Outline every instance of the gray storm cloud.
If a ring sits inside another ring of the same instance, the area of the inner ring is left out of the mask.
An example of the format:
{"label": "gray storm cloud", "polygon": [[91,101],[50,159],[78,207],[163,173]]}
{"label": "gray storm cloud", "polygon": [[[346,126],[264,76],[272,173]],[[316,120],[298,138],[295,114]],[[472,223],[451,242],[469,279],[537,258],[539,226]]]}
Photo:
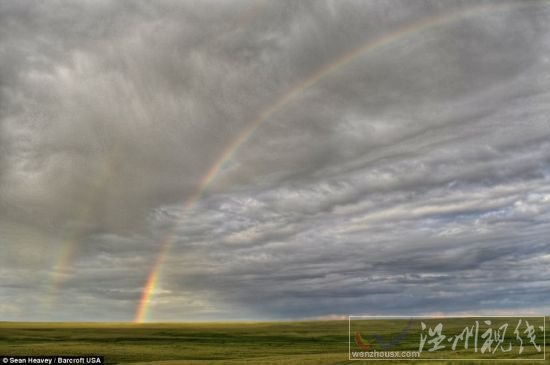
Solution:
{"label": "gray storm cloud", "polygon": [[[544,1],[392,1],[138,1],[26,2],[0,1],[0,320],[131,320],[161,244],[169,234],[175,237],[149,310],[149,320],[306,318],[348,314],[495,313],[542,313],[550,309],[550,183],[550,5]],[[261,114],[291,92],[225,163],[206,187],[204,181],[219,158]],[[392,40],[373,50],[360,53],[301,90],[301,83],[351,52],[394,33]],[[446,20],[398,34],[397,30],[437,18]],[[183,208],[200,186],[206,188],[192,210]]]}

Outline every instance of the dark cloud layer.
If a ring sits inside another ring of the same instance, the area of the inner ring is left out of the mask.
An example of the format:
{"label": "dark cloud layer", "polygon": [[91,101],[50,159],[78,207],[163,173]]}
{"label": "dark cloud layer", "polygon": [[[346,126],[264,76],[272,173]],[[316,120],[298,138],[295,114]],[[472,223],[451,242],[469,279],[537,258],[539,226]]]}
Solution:
{"label": "dark cloud layer", "polygon": [[[162,242],[172,232],[177,236],[165,262],[160,284],[150,308],[150,320],[177,320],[306,318],[348,314],[495,313],[544,313],[550,308],[550,120],[550,7],[546,1],[200,1],[112,1],[52,2],[0,1],[0,295],[0,320],[132,320],[144,282]],[[385,45],[355,57],[290,98],[274,112],[229,159],[192,209],[183,209],[219,157],[254,120],[299,83],[354,50],[408,25],[457,13],[463,15],[405,33]],[[69,252],[70,261],[60,269],[60,257]]]}

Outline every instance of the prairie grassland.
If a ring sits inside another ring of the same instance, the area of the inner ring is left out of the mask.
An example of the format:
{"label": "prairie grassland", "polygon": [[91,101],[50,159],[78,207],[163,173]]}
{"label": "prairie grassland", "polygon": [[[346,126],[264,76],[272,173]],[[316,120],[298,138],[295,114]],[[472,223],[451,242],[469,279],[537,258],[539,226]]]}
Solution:
{"label": "prairie grassland", "polygon": [[[0,355],[104,355],[107,363],[114,364],[131,363],[135,365],[152,363],[165,365],[182,364],[200,365],[209,364],[282,364],[286,365],[303,364],[337,364],[356,363],[348,360],[348,320],[342,321],[322,321],[251,323],[178,323],[148,324],[114,323],[28,323],[0,322]],[[501,361],[420,361],[413,364],[482,364],[501,363]],[[365,364],[379,363],[384,364],[404,364],[410,361],[381,361],[369,360]],[[400,345],[402,350],[412,350],[419,347],[417,343],[406,342]],[[536,364],[549,363],[544,361],[507,361],[506,364]],[[398,334],[401,325],[388,325],[387,334]],[[457,356],[450,353],[448,359]],[[550,337],[547,333],[545,340],[549,341]]]}

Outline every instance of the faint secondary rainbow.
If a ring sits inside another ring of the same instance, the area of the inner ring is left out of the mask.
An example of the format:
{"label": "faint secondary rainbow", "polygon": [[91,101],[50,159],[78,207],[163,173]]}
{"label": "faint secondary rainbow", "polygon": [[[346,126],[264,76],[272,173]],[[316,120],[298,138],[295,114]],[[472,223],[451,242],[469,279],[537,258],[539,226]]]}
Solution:
{"label": "faint secondary rainbow", "polygon": [[[74,256],[77,250],[78,243],[84,233],[82,229],[65,238],[62,243],[56,260],[52,267],[49,281],[48,296],[45,302],[46,310],[50,311],[54,308],[63,284],[68,275],[69,268],[74,259]],[[74,218],[78,220],[85,221],[93,214],[93,203],[100,194],[101,190],[113,175],[116,162],[116,152],[111,154],[109,159],[104,162],[95,177],[94,183],[86,196],[82,197],[83,203],[75,213]]]}
{"label": "faint secondary rainbow", "polygon": [[[69,275],[71,266],[78,248],[78,244],[84,234],[84,230],[77,230],[77,231],[65,237],[58,246],[60,247],[49,272],[47,287],[47,297],[41,304],[46,311],[50,311],[54,308],[61,291],[63,284]],[[99,195],[102,189],[113,175],[115,171],[115,166],[117,162],[117,146],[114,146],[113,150],[101,169],[95,177],[94,186],[83,199],[83,202],[74,213],[73,217],[79,220],[86,221],[93,213],[93,203]],[[252,3],[252,7],[240,14],[242,15],[235,20],[232,30],[237,29],[243,25],[267,4],[268,0],[259,0]],[[156,282],[155,275],[149,278],[146,284]],[[162,262],[163,255],[159,254],[157,261]],[[221,33],[221,36],[227,33]]]}
{"label": "faint secondary rainbow", "polygon": [[[441,14],[405,25],[378,38],[366,42],[312,73],[310,76],[299,82],[260,112],[257,116],[223,151],[201,180],[195,191],[184,205],[184,210],[192,209],[206,189],[218,174],[226,162],[232,158],[240,147],[249,139],[258,128],[292,99],[328,75],[359,57],[382,48],[404,37],[414,35],[428,29],[470,16],[478,15],[486,12],[531,5],[535,3],[549,3],[546,0],[527,2],[501,2],[494,4],[478,5],[460,9],[451,13]],[[163,264],[166,255],[176,238],[176,231],[183,224],[183,220],[176,222],[163,242],[145,283],[135,315],[135,322],[142,322],[146,319],[151,301],[159,282]]]}
{"label": "faint secondary rainbow", "polygon": [[79,239],[75,236],[71,236],[62,243],[61,248],[56,261],[52,267],[49,282],[49,289],[47,301],[45,302],[47,311],[50,311],[55,305],[63,282],[70,263],[74,256],[76,243]]}

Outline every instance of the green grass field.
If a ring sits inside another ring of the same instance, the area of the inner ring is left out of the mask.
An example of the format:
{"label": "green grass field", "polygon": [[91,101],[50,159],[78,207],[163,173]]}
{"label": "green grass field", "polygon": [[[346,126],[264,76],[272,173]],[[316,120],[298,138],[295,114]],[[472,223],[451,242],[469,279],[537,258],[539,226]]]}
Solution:
{"label": "green grass field", "polygon": [[[357,363],[348,360],[348,321],[282,322],[260,323],[211,323],[153,324],[103,323],[22,323],[0,322],[0,355],[103,355],[109,364],[121,363],[146,364],[154,363],[167,365],[172,364],[334,364]],[[497,364],[503,361],[420,361],[413,362],[417,364]],[[550,363],[550,361],[523,361],[506,361],[507,364],[535,364]],[[410,361],[384,361],[369,360],[363,363],[404,364]],[[387,333],[399,332],[399,327],[389,327]],[[547,344],[550,338],[547,332],[546,337]]]}

